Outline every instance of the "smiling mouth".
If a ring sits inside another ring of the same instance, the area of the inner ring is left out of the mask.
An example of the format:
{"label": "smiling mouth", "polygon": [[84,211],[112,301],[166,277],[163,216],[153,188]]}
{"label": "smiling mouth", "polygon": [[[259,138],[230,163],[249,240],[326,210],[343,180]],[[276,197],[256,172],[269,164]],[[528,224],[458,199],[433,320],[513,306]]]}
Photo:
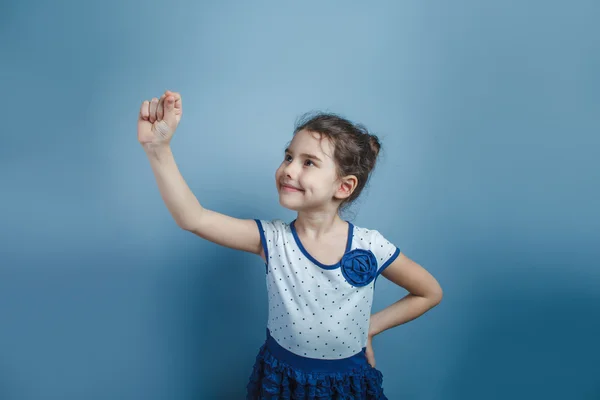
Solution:
{"label": "smiling mouth", "polygon": [[289,185],[283,184],[281,186],[282,191],[283,190],[289,192],[301,192],[304,191],[300,189]]}

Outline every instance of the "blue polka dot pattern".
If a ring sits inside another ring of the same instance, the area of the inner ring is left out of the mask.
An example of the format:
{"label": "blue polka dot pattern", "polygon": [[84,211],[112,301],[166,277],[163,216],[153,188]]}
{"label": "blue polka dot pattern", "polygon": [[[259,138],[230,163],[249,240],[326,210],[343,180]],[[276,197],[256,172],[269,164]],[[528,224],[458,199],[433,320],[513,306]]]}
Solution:
{"label": "blue polka dot pattern", "polygon": [[[286,349],[300,356],[321,359],[336,359],[349,357],[361,351],[366,345],[374,290],[376,279],[366,285],[358,287],[353,285],[346,280],[339,266],[324,268],[314,263],[312,258],[294,237],[290,224],[277,220],[270,221],[256,220],[260,232],[264,251],[267,256],[266,275],[269,308],[268,327],[273,338]],[[350,224],[351,230],[348,239],[347,250],[361,249],[371,251],[377,261],[377,275],[397,257],[400,251],[397,247],[385,239],[378,231],[361,228]]]}

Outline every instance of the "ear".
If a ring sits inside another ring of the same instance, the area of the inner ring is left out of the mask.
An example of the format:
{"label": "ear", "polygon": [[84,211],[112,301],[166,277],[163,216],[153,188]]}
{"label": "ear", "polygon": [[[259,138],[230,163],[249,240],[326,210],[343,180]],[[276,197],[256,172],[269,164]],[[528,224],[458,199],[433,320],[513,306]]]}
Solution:
{"label": "ear", "polygon": [[351,196],[351,195],[356,188],[358,183],[357,177],[353,175],[349,175],[340,179],[338,188],[334,196],[339,199],[345,199]]}

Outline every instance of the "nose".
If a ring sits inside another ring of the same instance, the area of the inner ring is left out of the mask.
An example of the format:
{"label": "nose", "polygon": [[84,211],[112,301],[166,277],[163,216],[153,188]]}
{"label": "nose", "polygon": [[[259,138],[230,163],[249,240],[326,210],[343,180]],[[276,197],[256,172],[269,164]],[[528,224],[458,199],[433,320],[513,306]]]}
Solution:
{"label": "nose", "polygon": [[290,163],[286,165],[283,169],[283,173],[289,178],[293,180],[294,180],[297,174],[297,167],[294,162],[290,162]]}

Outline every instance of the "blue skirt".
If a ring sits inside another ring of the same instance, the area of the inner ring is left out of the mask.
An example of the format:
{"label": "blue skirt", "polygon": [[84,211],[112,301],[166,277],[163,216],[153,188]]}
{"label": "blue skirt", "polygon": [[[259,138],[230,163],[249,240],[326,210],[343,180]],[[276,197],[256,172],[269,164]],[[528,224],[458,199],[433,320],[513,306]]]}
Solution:
{"label": "blue skirt", "polygon": [[299,356],[285,349],[274,340],[267,329],[267,339],[260,349],[247,386],[247,400],[326,400],[388,400],[383,391],[382,384],[383,378],[382,373],[368,364],[365,353],[365,349],[352,357],[334,360],[320,360]]}

